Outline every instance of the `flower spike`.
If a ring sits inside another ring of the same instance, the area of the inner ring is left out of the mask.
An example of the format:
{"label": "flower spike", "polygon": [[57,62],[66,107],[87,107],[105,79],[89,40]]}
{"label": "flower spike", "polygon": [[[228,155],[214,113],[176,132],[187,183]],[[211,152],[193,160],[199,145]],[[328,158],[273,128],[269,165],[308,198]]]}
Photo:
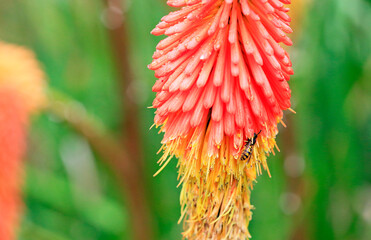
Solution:
{"label": "flower spike", "polygon": [[[155,123],[165,133],[162,142],[163,155],[160,160],[160,165],[166,165],[174,155],[179,159],[179,180],[182,185],[181,200],[184,228],[183,237],[190,239],[245,239],[250,236],[247,228],[251,217],[250,192],[257,175],[261,173],[261,168],[268,170],[266,159],[276,145],[277,125],[283,117],[283,111],[290,108],[291,91],[287,82],[293,73],[289,56],[280,44],[292,45],[291,40],[285,35],[292,32],[286,4],[290,4],[289,0],[168,0],[168,5],[182,8],[165,16],[151,34],[168,36],[158,44],[149,68],[153,70],[158,79],[153,87],[153,91],[157,93],[152,105],[156,110]],[[247,161],[241,160],[241,153],[250,154]],[[251,149],[245,151],[247,141]]]}
{"label": "flower spike", "polygon": [[25,48],[1,42],[0,43],[0,162],[1,166],[0,171],[0,240],[12,240],[16,239],[16,233],[21,219],[22,205],[21,188],[23,176],[23,158],[26,147],[26,133],[30,115],[40,110],[45,104],[45,77],[33,53]]}

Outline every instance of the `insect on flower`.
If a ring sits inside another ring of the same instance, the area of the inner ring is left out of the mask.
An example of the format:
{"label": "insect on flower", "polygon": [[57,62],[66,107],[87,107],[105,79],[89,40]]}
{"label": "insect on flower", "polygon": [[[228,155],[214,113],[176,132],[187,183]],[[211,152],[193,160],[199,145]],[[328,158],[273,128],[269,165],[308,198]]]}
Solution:
{"label": "insect on flower", "polygon": [[[179,222],[183,220],[183,239],[192,240],[227,239],[246,239],[250,237],[248,226],[252,216],[250,200],[251,190],[262,169],[268,171],[267,158],[276,145],[275,138],[278,133],[277,123],[282,122],[283,111],[291,107],[291,92],[288,82],[293,71],[289,56],[281,44],[292,45],[292,40],[285,34],[291,33],[289,11],[287,6],[292,0],[167,0],[168,5],[182,8],[163,17],[152,33],[167,36],[157,45],[152,62],[148,67],[155,72],[157,80],[152,89],[157,94],[152,106],[156,109],[154,123],[164,134],[161,150],[163,154],[159,160],[160,168],[156,175],[176,156],[179,160],[179,183],[182,187],[180,201],[182,208]],[[247,167],[247,163],[255,166]]]}
{"label": "insect on flower", "polygon": [[244,161],[247,159],[248,160],[247,162],[248,164],[250,160],[253,152],[254,146],[256,144],[256,140],[258,136],[261,132],[261,129],[258,134],[254,134],[253,138],[249,138],[246,142],[245,140],[246,144],[244,150],[241,155],[241,160]]}

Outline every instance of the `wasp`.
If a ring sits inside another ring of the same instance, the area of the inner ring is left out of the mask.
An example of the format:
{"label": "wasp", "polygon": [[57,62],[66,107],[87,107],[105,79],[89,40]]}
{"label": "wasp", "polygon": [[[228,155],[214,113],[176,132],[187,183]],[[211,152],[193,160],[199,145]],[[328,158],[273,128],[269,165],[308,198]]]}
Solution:
{"label": "wasp", "polygon": [[256,144],[256,140],[258,136],[261,132],[261,129],[258,134],[254,134],[253,138],[249,138],[246,142],[244,150],[241,155],[241,160],[244,161],[247,159],[248,161],[249,162],[251,158],[254,146]]}

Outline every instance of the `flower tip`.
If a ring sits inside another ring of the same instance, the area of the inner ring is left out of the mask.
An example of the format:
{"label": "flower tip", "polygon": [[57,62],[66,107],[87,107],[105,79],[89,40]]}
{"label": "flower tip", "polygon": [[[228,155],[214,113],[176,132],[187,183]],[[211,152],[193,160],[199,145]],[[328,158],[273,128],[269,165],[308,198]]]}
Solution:
{"label": "flower tip", "polygon": [[283,43],[288,46],[292,46],[293,44],[292,40],[288,37],[286,35],[283,42]]}
{"label": "flower tip", "polygon": [[286,109],[292,112],[292,113],[296,114],[296,111],[291,108]]}

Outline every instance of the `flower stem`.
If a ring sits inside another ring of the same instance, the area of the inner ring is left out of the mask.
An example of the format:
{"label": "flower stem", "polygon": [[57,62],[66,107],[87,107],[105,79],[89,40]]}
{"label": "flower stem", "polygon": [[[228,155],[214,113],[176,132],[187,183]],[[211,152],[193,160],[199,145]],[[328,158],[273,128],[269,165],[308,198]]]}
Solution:
{"label": "flower stem", "polygon": [[[131,168],[132,174],[136,176],[134,179],[132,193],[138,194],[142,205],[142,209],[136,209],[133,223],[135,239],[142,240],[152,239],[152,232],[149,213],[145,195],[144,187],[140,188],[135,187],[139,184],[143,187],[143,152],[141,139],[139,129],[139,112],[137,102],[133,101],[136,99],[130,97],[129,93],[133,91],[134,82],[135,77],[130,63],[129,52],[129,40],[125,18],[125,11],[121,5],[127,2],[119,0],[104,0],[106,5],[105,14],[105,20],[107,25],[107,29],[111,47],[113,60],[116,66],[117,76],[117,80],[120,87],[122,112],[125,116],[122,120],[122,144],[126,147],[128,160],[131,164]],[[140,202],[133,202],[134,205]]]}

